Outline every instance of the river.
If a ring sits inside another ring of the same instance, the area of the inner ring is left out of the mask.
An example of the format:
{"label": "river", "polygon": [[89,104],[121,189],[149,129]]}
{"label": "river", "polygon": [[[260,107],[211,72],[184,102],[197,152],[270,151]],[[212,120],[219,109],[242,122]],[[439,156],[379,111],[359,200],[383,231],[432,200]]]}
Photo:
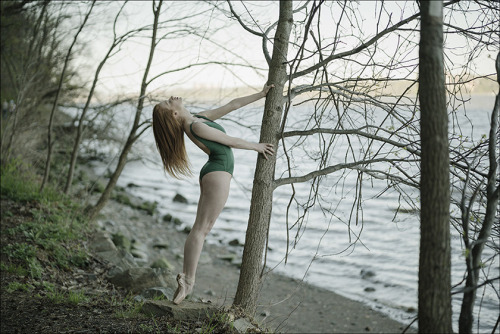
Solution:
{"label": "river", "polygon": [[[394,189],[386,190],[388,184],[386,180],[371,180],[366,177],[362,192],[362,216],[357,225],[354,218],[348,228],[348,219],[351,213],[358,175],[354,170],[346,173],[335,173],[327,177],[320,189],[321,198],[308,212],[299,232],[296,227],[290,231],[289,253],[285,265],[284,260],[287,247],[286,207],[290,199],[291,186],[282,186],[275,191],[267,257],[267,267],[284,274],[330,290],[350,298],[362,301],[395,319],[407,324],[416,316],[417,302],[419,244],[419,216],[410,210],[394,217],[398,206],[407,207]],[[193,177],[180,180],[166,176],[161,168],[159,156],[156,152],[152,132],[148,130],[134,148],[134,156],[140,156],[143,160],[128,163],[117,184],[124,187],[132,183],[140,187],[129,188],[136,195],[150,201],[157,201],[161,215],[169,213],[182,220],[185,225],[191,225],[194,220],[199,193],[198,172],[206,160],[206,155],[188,140],[187,149],[193,168]],[[228,201],[206,242],[226,244],[234,239],[244,242],[249,213],[252,183],[257,154],[249,151],[234,150],[236,165]],[[467,116],[474,126],[465,117],[461,117],[463,135],[475,140],[488,133],[489,117],[493,103],[493,96],[475,98],[467,104]],[[496,280],[497,291],[488,286],[477,291],[476,316],[480,313],[479,332],[490,332],[498,318],[500,305]],[[258,133],[237,123],[256,126],[261,118],[261,107],[252,106],[238,112],[238,122],[220,121],[230,135],[239,136],[251,141],[258,141]],[[452,227],[452,285],[459,283],[463,278],[465,267],[460,234]],[[315,166],[303,153],[295,156],[294,163],[297,169],[306,170]],[[454,294],[453,299],[453,326],[457,330],[462,294]],[[500,277],[498,253],[487,267],[490,277]],[[296,184],[297,199],[307,200],[310,186]],[[335,145],[335,151],[343,158],[346,142],[340,140]],[[411,199],[418,201],[418,191],[409,187],[403,187]],[[175,203],[171,199],[179,193],[188,199],[188,204]],[[300,105],[293,111],[299,114],[307,114],[311,105]],[[130,119],[126,110],[118,118],[118,123],[126,124]],[[289,223],[293,223],[301,213],[294,205]],[[278,170],[286,164],[284,154],[278,152]],[[95,168],[98,173],[104,172],[108,166],[102,163],[96,163]],[[299,240],[294,248],[292,242],[297,235]],[[357,146],[351,143],[357,149],[362,149],[363,141]],[[151,109],[147,109],[144,114],[150,117]],[[108,148],[109,152],[116,152],[116,147]],[[356,234],[360,236],[359,241],[355,242]]]}

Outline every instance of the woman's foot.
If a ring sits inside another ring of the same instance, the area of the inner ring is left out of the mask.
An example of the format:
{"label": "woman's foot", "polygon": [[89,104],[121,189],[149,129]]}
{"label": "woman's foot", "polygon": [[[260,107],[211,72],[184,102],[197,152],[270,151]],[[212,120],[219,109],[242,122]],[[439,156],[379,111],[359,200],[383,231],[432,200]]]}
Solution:
{"label": "woman's foot", "polygon": [[192,291],[194,286],[194,279],[193,279],[186,277],[184,273],[179,273],[177,277],[178,287],[174,295],[173,299],[173,303],[177,305],[181,303]]}

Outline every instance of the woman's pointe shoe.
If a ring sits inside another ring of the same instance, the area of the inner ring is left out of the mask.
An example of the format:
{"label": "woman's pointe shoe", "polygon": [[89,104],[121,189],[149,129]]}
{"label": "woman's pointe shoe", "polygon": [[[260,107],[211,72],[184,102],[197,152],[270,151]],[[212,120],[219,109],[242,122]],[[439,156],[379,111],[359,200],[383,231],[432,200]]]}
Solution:
{"label": "woman's pointe shoe", "polygon": [[190,279],[186,277],[184,273],[180,273],[177,277],[178,287],[174,295],[173,302],[173,303],[177,305],[181,303],[192,291],[194,286],[194,279]]}

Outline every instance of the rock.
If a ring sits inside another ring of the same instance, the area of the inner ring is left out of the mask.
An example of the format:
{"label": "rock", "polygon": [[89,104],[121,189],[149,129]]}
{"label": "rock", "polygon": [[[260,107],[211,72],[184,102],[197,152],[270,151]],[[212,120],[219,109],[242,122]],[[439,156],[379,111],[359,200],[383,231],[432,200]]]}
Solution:
{"label": "rock", "polygon": [[144,201],[134,207],[136,208],[144,211],[152,217],[157,210],[158,202],[154,201],[155,202]]}
{"label": "rock", "polygon": [[136,267],[134,268],[130,268],[120,273],[108,277],[109,281],[114,284],[125,288],[134,292],[138,292],[151,287],[176,287],[176,282],[174,276],[171,272],[165,269],[155,268]]}
{"label": "rock", "polygon": [[89,245],[89,248],[93,251],[97,253],[98,252],[117,251],[117,249],[115,245],[112,241],[110,237],[106,233],[102,231],[98,231],[94,236]]}
{"label": "rock", "polygon": [[240,243],[238,239],[234,239],[230,241],[229,244],[231,246],[244,246],[244,245]]}
{"label": "rock", "polygon": [[372,271],[362,269],[360,273],[362,279],[368,279],[374,277],[376,274]]}
{"label": "rock", "polygon": [[204,295],[205,294],[209,296],[216,296],[216,293],[212,290],[208,290],[204,291]]}
{"label": "rock", "polygon": [[131,240],[125,236],[121,233],[116,233],[112,235],[112,240],[116,247],[122,249],[126,250],[130,250],[131,248]]}
{"label": "rock", "polygon": [[137,249],[132,249],[130,252],[136,260],[136,261],[138,260],[143,263],[148,262],[149,257],[147,253]]}
{"label": "rock", "polygon": [[250,329],[254,328],[254,326],[248,319],[244,318],[239,318],[233,322],[234,329],[240,333],[245,333]]}
{"label": "rock", "polygon": [[176,321],[194,321],[213,318],[213,317],[218,311],[218,309],[211,305],[202,303],[185,300],[179,305],[172,304],[173,302],[166,300],[159,301],[151,300],[147,300],[142,307],[141,312],[149,315],[153,315],[158,317],[167,316],[169,320]]}
{"label": "rock", "polygon": [[217,258],[224,261],[233,262],[231,261],[235,260],[235,257],[237,257],[233,254],[228,254],[224,255],[219,255]]}
{"label": "rock", "polygon": [[165,242],[156,242],[158,243],[154,243],[152,247],[155,249],[168,249],[169,247],[169,245]]}
{"label": "rock", "polygon": [[107,221],[98,221],[98,225],[103,229],[105,230],[109,228],[112,228],[116,226],[116,223],[114,221],[110,220],[105,220]]}
{"label": "rock", "polygon": [[368,287],[363,290],[366,292],[372,292],[376,291],[376,289],[372,287]]}
{"label": "rock", "polygon": [[147,289],[142,292],[140,296],[144,297],[146,299],[156,299],[162,297],[164,297],[164,299],[171,300],[172,297],[174,293],[174,290],[170,288],[162,287],[153,287]]}
{"label": "rock", "polygon": [[144,244],[138,241],[134,240],[134,241],[131,245],[131,250],[138,250],[143,252],[148,253],[149,249],[148,249],[147,245]]}
{"label": "rock", "polygon": [[146,301],[146,298],[141,295],[135,295],[133,299],[135,302],[142,303]]}
{"label": "rock", "polygon": [[130,252],[134,257],[138,261],[142,264],[146,264],[149,260],[149,250],[147,246],[139,242],[135,241],[132,244]]}
{"label": "rock", "polygon": [[237,257],[235,257],[231,262],[231,264],[238,268],[239,269],[241,269],[242,263],[242,259],[241,259]]}
{"label": "rock", "polygon": [[115,247],[115,250],[95,253],[98,257],[114,265],[119,271],[123,271],[133,267],[137,267],[137,264],[132,255],[128,252],[124,250],[117,250]]}
{"label": "rock", "polygon": [[188,203],[188,200],[183,196],[179,194],[176,194],[173,199],[174,203],[175,202],[186,204]]}
{"label": "rock", "polygon": [[161,258],[159,259],[158,259],[151,264],[151,268],[162,268],[167,269],[172,271],[175,268],[171,263],[170,264],[166,258]]}

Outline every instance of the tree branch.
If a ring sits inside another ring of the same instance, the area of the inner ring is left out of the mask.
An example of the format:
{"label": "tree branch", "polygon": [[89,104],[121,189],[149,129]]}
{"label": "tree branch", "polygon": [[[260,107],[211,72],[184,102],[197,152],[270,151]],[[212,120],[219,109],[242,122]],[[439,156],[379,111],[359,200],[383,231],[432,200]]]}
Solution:
{"label": "tree branch", "polygon": [[394,159],[381,158],[377,159],[364,160],[355,162],[348,163],[344,163],[331,166],[318,170],[312,172],[302,176],[291,177],[285,178],[281,178],[274,181],[274,189],[283,185],[295,183],[299,183],[306,182],[318,176],[327,175],[342,169],[350,168],[354,168],[361,165],[370,164],[381,162],[386,162],[403,161],[407,162],[410,160],[404,159]]}
{"label": "tree branch", "polygon": [[[303,76],[321,68],[331,61],[358,53],[372,45],[382,37],[387,34],[412,21],[420,16],[420,13],[417,13],[384,30],[379,33],[373,37],[367,42],[362,44],[351,50],[337,54],[332,55],[319,62],[312,66],[304,70],[294,73],[290,78],[293,79]],[[459,2],[459,0],[453,0],[442,5],[447,6],[454,3]]]}

